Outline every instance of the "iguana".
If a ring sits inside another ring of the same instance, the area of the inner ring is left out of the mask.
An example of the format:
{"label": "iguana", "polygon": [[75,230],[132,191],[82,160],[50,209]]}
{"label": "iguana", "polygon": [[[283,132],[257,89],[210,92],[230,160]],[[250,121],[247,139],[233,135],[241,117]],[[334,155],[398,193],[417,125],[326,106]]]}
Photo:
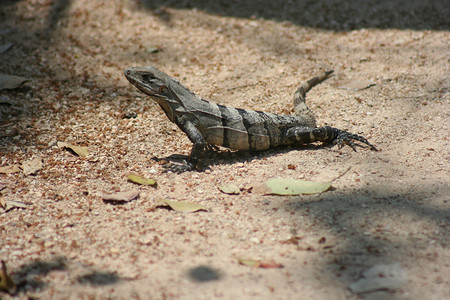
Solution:
{"label": "iguana", "polygon": [[336,144],[341,148],[345,143],[356,151],[353,140],[361,142],[367,145],[373,150],[378,150],[363,137],[329,126],[317,127],[315,118],[305,102],[306,93],[314,86],[328,78],[333,71],[327,71],[301,85],[294,94],[294,103],[295,115],[282,115],[246,109],[233,108],[203,100],[170,76],[154,67],[132,67],[124,69],[124,74],[128,81],[159,104],[169,119],[177,125],[188,137],[193,144],[192,150],[188,160],[181,166],[174,169],[179,172],[191,170],[198,168],[206,148],[211,145],[221,146],[237,150],[265,150],[284,145],[313,143],[317,141]]}

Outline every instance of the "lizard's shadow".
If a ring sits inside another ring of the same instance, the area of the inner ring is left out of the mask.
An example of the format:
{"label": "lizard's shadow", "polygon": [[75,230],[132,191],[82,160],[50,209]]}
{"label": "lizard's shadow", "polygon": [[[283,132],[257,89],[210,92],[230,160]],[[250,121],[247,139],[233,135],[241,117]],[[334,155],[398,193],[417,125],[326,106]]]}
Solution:
{"label": "lizard's shadow", "polygon": [[[333,144],[307,144],[305,145],[298,146],[293,145],[287,146],[282,146],[264,151],[253,151],[233,150],[225,148],[212,149],[206,150],[201,161],[201,169],[195,171],[203,172],[211,166],[220,165],[231,165],[237,163],[249,162],[262,159],[276,155],[286,153],[295,150],[305,151],[318,150],[326,148],[329,149],[333,147]],[[190,159],[188,155],[177,154],[173,154],[163,158],[152,157],[152,160],[160,162],[160,161],[175,162],[183,162]]]}

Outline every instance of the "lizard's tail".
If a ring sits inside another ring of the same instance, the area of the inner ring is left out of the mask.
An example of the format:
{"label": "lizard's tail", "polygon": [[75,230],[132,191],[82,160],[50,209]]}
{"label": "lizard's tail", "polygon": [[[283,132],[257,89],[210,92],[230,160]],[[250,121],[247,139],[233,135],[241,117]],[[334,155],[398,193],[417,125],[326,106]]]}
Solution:
{"label": "lizard's tail", "polygon": [[311,79],[304,83],[298,88],[294,94],[294,110],[296,115],[308,118],[310,120],[312,127],[315,127],[315,117],[306,104],[306,94],[311,88],[325,80],[335,71],[330,70],[324,72],[318,76]]}

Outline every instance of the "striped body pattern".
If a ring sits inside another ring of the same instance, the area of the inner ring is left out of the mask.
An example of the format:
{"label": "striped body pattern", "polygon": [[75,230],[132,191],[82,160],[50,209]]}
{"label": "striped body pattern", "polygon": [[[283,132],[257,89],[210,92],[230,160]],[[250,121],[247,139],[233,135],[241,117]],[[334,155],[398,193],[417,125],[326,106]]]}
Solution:
{"label": "striped body pattern", "polygon": [[215,118],[211,120],[210,124],[205,123],[198,126],[200,132],[204,135],[206,142],[216,145],[238,150],[253,150],[257,151],[266,150],[282,145],[290,144],[294,142],[286,139],[286,133],[289,128],[300,126],[305,126],[301,117],[285,115],[280,115],[258,111],[235,108],[211,103],[210,104],[211,111]]}
{"label": "striped body pattern", "polygon": [[326,142],[333,142],[341,146],[346,143],[356,151],[353,140],[360,141],[375,150],[377,149],[364,138],[329,126],[317,127],[314,115],[307,106],[305,101],[306,93],[315,85],[328,78],[332,71],[325,72],[301,85],[294,94],[294,105],[295,115],[281,115],[247,109],[229,107],[207,101],[200,98],[173,78],[154,67],[133,67],[125,69],[124,73],[129,82],[158,103],[169,119],[185,132],[193,144],[190,160],[183,171],[196,168],[207,144],[221,146],[237,150],[253,150],[257,151],[266,150],[283,145],[312,143],[317,141]]}

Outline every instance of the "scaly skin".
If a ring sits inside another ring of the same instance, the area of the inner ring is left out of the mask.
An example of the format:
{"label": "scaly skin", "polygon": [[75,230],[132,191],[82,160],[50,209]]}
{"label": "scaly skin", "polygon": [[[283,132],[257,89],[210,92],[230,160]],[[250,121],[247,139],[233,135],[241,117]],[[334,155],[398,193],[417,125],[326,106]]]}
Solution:
{"label": "scaly skin", "polygon": [[190,157],[185,162],[183,166],[176,166],[175,171],[181,172],[199,168],[201,159],[208,145],[221,146],[237,150],[250,150],[261,151],[284,145],[299,144],[306,144],[316,142],[333,143],[341,147],[347,145],[356,151],[354,141],[358,141],[369,146],[371,150],[378,150],[363,137],[329,126],[317,127],[315,117],[306,104],[305,100],[306,94],[311,88],[329,77],[333,71],[326,71],[301,85],[294,94],[294,103],[295,115],[281,115],[246,109],[238,109],[209,102],[198,97],[170,76],[154,67],[133,67],[125,69],[124,73],[126,78],[141,91],[158,103],[169,119],[177,125],[188,137],[192,141],[193,145]]}

